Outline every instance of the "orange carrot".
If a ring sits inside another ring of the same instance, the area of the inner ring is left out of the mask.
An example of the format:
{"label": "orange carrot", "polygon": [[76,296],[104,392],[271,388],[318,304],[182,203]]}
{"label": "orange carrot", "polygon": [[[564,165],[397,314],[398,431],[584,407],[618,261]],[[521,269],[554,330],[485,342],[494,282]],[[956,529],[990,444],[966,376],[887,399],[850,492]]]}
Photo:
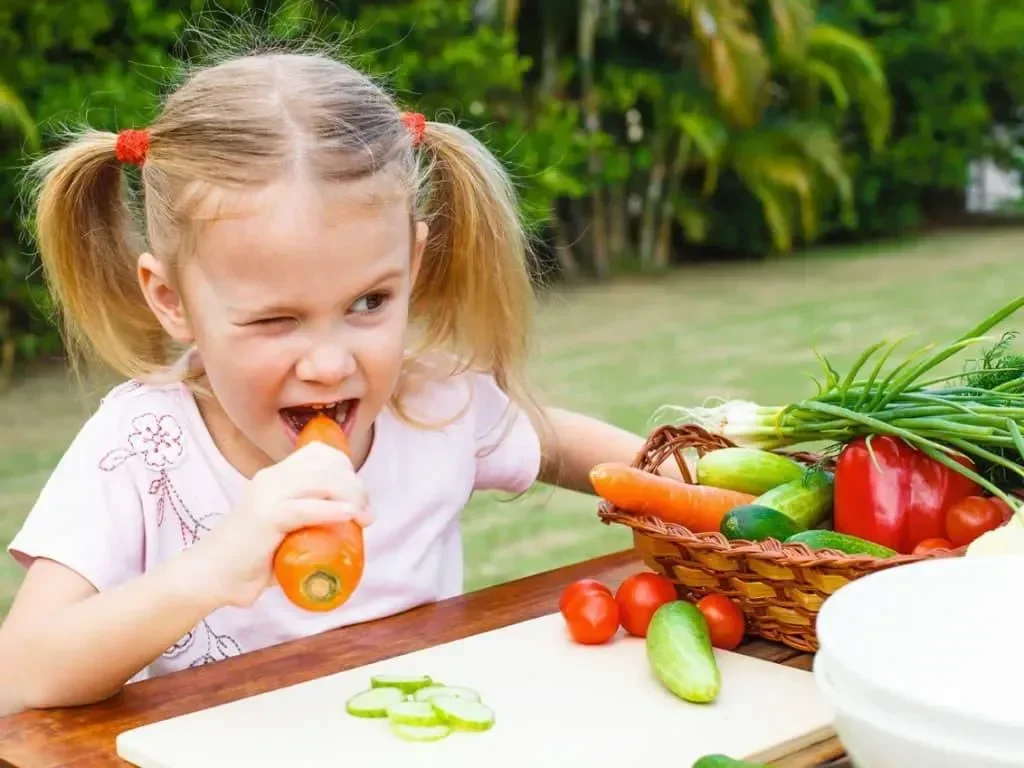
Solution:
{"label": "orange carrot", "polygon": [[625,464],[612,462],[597,465],[590,471],[590,480],[595,491],[599,496],[623,510],[654,516],[666,522],[683,525],[693,532],[717,532],[725,514],[736,507],[753,502],[755,497],[751,494],[708,486],[695,485],[643,471]]}
{"label": "orange carrot", "polygon": [[[364,546],[362,528],[352,520],[334,524],[311,526],[290,532],[279,545],[273,560],[274,574],[285,595],[293,604],[310,611],[330,611],[347,601],[360,582],[364,567]],[[298,435],[297,449],[313,441],[320,441],[348,455],[349,447],[343,430],[332,418],[317,414]]]}

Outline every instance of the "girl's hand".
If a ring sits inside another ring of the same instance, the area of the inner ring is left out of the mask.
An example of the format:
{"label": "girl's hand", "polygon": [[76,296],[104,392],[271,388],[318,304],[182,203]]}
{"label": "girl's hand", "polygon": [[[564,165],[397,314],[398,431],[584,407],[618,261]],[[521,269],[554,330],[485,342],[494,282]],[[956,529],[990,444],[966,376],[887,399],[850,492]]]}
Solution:
{"label": "girl's hand", "polygon": [[322,443],[314,442],[296,451],[280,462],[256,473],[235,509],[212,531],[185,554],[191,559],[197,588],[213,592],[218,605],[249,606],[273,581],[272,567],[274,553],[286,534],[301,527],[335,523],[351,519],[363,526],[372,524],[366,493],[347,455]]}

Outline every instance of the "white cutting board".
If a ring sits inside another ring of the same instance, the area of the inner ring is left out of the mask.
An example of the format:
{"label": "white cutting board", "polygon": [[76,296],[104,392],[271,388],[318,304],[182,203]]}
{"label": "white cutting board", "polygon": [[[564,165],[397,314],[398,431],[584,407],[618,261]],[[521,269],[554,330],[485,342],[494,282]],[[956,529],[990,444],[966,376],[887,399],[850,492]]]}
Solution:
{"label": "white cutting board", "polygon": [[[660,685],[647,662],[643,640],[620,633],[604,646],[579,646],[568,636],[561,614],[554,614],[130,730],[117,737],[118,756],[142,768],[275,768],[319,765],[416,766],[420,768],[583,767],[667,764],[687,768],[700,756],[712,752],[767,761],[832,736],[833,713],[818,692],[812,673],[740,654],[715,650],[722,677],[722,691],[714,704],[698,705],[678,699]],[[406,743],[392,734],[384,720],[354,718],[344,711],[345,700],[368,687],[371,674],[429,675],[445,684],[471,686],[496,712],[496,723],[487,733],[454,733],[440,742]]]}

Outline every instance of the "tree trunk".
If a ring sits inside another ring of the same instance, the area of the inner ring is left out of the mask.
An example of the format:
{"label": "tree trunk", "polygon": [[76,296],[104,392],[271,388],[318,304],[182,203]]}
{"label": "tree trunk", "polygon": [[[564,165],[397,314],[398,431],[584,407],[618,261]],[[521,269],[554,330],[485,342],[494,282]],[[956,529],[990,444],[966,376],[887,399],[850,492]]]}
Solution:
{"label": "tree trunk", "polygon": [[505,0],[504,9],[504,24],[506,32],[514,32],[517,28],[519,12],[520,12],[520,0]]}
{"label": "tree trunk", "polygon": [[570,240],[567,236],[564,224],[559,216],[556,206],[552,206],[551,215],[551,224],[554,241],[554,249],[563,279],[568,283],[576,283],[579,279],[579,267]]}
{"label": "tree trunk", "polygon": [[[600,0],[580,0],[579,15],[578,53],[580,61],[581,87],[585,127],[589,134],[596,134],[600,129],[600,117],[597,91],[594,87],[594,69],[593,53],[597,27],[600,17]],[[600,279],[606,278],[610,272],[606,226],[605,204],[600,175],[602,169],[601,158],[596,150],[590,149],[588,161],[588,169],[591,185],[592,218],[590,224],[592,236],[592,259],[596,276]]]}
{"label": "tree trunk", "polygon": [[552,98],[555,94],[558,83],[559,57],[558,45],[557,24],[555,17],[554,2],[546,2],[542,8],[542,41],[541,76],[539,84],[538,95],[541,100]]}
{"label": "tree trunk", "polygon": [[655,250],[658,216],[661,211],[664,192],[664,182],[666,173],[667,137],[664,127],[658,127],[652,142],[653,157],[645,197],[645,202],[640,234],[640,263],[642,271],[649,271],[655,264]]}
{"label": "tree trunk", "polygon": [[682,179],[687,167],[691,148],[691,139],[685,132],[681,131],[667,181],[666,189],[662,202],[662,209],[655,260],[655,264],[658,269],[663,269],[669,266],[671,259],[671,237],[675,215],[675,199],[678,194],[682,183]]}
{"label": "tree trunk", "polygon": [[631,254],[628,225],[627,193],[626,184],[622,182],[610,187],[607,212],[608,216],[608,233],[610,256],[615,263],[622,263],[630,260]]}

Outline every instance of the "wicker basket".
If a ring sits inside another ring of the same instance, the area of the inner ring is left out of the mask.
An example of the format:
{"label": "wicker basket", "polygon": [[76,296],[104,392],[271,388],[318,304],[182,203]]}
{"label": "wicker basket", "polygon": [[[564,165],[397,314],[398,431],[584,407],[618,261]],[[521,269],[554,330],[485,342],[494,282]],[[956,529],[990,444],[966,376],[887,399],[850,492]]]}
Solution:
{"label": "wicker basket", "polygon": [[[729,540],[719,533],[693,533],[682,525],[668,523],[602,502],[597,511],[602,522],[626,525],[632,529],[635,548],[649,567],[672,580],[683,598],[694,600],[713,592],[723,593],[735,600],[745,615],[748,633],[807,652],[817,651],[815,616],[826,598],[851,580],[873,572],[933,557],[960,556],[965,549],[936,551],[921,556],[901,555],[889,558],[847,554],[833,550],[811,550],[803,544],[783,544],[773,539],[756,542]],[[694,482],[682,452],[693,449],[697,456],[735,444],[696,426],[666,426],[652,432],[632,466],[652,473],[673,456],[686,482]],[[780,452],[806,464],[820,463],[829,469],[829,462],[809,453]]]}

